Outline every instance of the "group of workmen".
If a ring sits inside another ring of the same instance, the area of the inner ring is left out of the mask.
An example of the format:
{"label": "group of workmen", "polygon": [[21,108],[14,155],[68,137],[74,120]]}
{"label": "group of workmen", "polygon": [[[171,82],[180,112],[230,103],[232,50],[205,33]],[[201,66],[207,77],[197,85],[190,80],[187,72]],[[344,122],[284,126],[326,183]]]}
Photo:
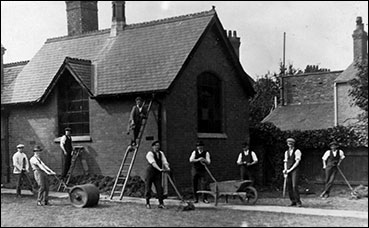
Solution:
{"label": "group of workmen", "polygon": [[[151,209],[150,201],[153,183],[156,190],[159,203],[158,208],[165,209],[162,182],[162,172],[170,172],[169,164],[163,151],[160,150],[160,142],[155,140],[152,144],[152,150],[146,153],[146,158],[148,165],[146,169],[145,188],[146,208]],[[286,179],[289,196],[291,202],[290,206],[302,207],[298,188],[299,173],[302,156],[301,151],[295,147],[295,139],[289,138],[286,140],[288,148],[284,154],[284,165],[283,174]],[[194,203],[199,203],[199,196],[198,192],[199,188],[203,190],[208,188],[208,182],[206,166],[211,165],[210,152],[204,149],[204,142],[198,141],[188,160],[192,165],[191,171]],[[45,205],[49,205],[48,198],[49,187],[47,175],[56,175],[55,172],[45,165],[41,158],[42,150],[39,145],[34,147],[34,155],[29,162],[34,172],[34,176],[36,181],[39,186],[37,201],[37,205],[41,206]],[[345,157],[343,151],[338,149],[338,143],[334,141],[329,144],[330,149],[325,152],[322,158],[325,175],[325,188],[319,197],[328,198],[338,169],[337,168]],[[130,145],[133,149],[138,146],[137,140],[141,130],[143,120],[149,117],[142,98],[138,97],[130,115],[127,134],[132,133],[132,139]],[[255,152],[249,149],[249,144],[245,142],[242,145],[242,150],[239,154],[236,164],[240,166],[240,179],[255,182],[254,171],[253,167],[257,164],[258,160]],[[23,153],[24,144],[18,144],[16,152],[13,157],[14,173],[18,178],[16,190],[17,196],[21,196],[21,183],[23,178],[29,181],[32,187],[29,177],[25,174],[30,171],[27,156]],[[73,149],[72,144],[71,129],[66,127],[65,132],[60,141],[60,146],[63,152],[63,167],[61,179],[65,179],[70,168]],[[206,194],[202,194],[202,202],[209,203]]]}
{"label": "group of workmen", "polygon": [[[29,161],[24,151],[24,144],[17,144],[17,152],[13,156],[13,167],[14,165],[13,174],[17,177],[16,192],[16,197],[21,197],[21,189],[22,181],[24,178],[27,182],[29,190],[33,193],[37,192],[36,191],[30,178],[28,175],[29,171],[29,165],[33,169],[34,177],[38,185],[37,206],[50,205],[49,200],[49,182],[48,175],[56,175],[56,173],[45,164],[42,160],[42,155],[43,149],[37,144],[33,149],[34,154]],[[65,135],[62,136],[60,142],[60,146],[63,153],[63,166],[62,170],[61,181],[65,181],[68,172],[70,168],[73,150],[72,143],[71,132],[71,128],[65,128]]]}

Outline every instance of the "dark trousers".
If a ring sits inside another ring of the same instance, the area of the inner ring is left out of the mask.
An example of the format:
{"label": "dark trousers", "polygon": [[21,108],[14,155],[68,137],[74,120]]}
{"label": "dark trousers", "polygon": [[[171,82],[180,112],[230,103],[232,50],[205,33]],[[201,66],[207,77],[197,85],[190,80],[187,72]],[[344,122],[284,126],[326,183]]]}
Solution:
{"label": "dark trousers", "polygon": [[335,179],[337,172],[338,171],[337,166],[327,166],[325,170],[325,188],[323,192],[324,194],[328,194],[328,196],[333,185],[333,183]]}
{"label": "dark trousers", "polygon": [[49,183],[47,174],[43,171],[39,170],[35,170],[34,173],[34,175],[35,179],[39,186],[38,195],[37,201],[41,203],[42,202],[48,203],[49,187]]}
{"label": "dark trousers", "polygon": [[[200,171],[193,168],[192,168],[191,172],[192,176],[193,194],[196,201],[197,200],[199,199],[199,194],[197,194],[199,182],[200,182],[200,189],[202,190],[206,190],[208,186],[207,187],[208,183],[207,174],[205,170],[203,171],[200,170]],[[202,196],[204,200],[207,199],[207,194],[202,194]]]}
{"label": "dark trousers", "polygon": [[151,197],[151,192],[152,184],[154,184],[157,194],[157,199],[158,197],[159,204],[163,204],[163,196],[162,177],[162,173],[158,171],[154,168],[153,167],[149,167],[146,171],[145,186],[145,194],[146,202],[148,205]]}
{"label": "dark trousers", "polygon": [[255,179],[253,173],[250,168],[251,167],[246,167],[246,165],[241,165],[240,168],[240,172],[241,180],[249,180],[253,181],[254,184]]}
{"label": "dark trousers", "polygon": [[71,165],[72,156],[71,153],[69,153],[66,155],[63,154],[63,162],[62,173],[61,178],[65,178],[67,175]]}
{"label": "dark trousers", "polygon": [[16,195],[19,196],[21,195],[21,187],[24,179],[26,179],[28,183],[27,182],[30,191],[33,191],[33,186],[29,176],[23,171],[21,173],[17,174],[15,174],[17,179],[16,188]]}
{"label": "dark trousers", "polygon": [[299,170],[295,170],[297,169],[294,170],[288,174],[287,179],[287,188],[289,193],[289,197],[292,202],[292,203],[296,204],[297,203],[301,204],[300,195],[299,196],[298,186]]}

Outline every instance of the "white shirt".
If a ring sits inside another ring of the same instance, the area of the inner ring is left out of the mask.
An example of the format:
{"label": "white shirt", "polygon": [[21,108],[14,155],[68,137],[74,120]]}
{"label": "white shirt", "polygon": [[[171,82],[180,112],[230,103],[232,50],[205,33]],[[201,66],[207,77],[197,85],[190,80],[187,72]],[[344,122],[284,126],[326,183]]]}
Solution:
{"label": "white shirt", "polygon": [[[207,152],[205,151],[204,151],[200,153],[199,151],[199,154],[206,153],[206,158],[205,158],[207,162],[207,164],[210,164],[211,160],[210,159],[210,154],[209,152],[205,153]],[[196,150],[194,150],[191,155],[189,159],[190,162],[194,162],[194,160],[196,156]]]}
{"label": "white shirt", "polygon": [[31,157],[30,162],[31,166],[33,170],[38,170],[40,169],[47,173],[47,174],[52,173],[53,173],[53,171],[43,163],[41,159],[36,155],[35,155]]}
{"label": "white shirt", "polygon": [[20,174],[23,168],[23,164],[24,158],[26,162],[25,164],[25,168],[28,173],[29,171],[29,164],[28,159],[25,153],[22,153],[18,151],[13,155],[13,167],[14,165],[13,173],[16,174]]}
{"label": "white shirt", "polygon": [[[296,149],[295,152],[295,161],[300,160],[301,160],[302,154],[300,150],[298,149]],[[284,158],[284,162],[287,162],[288,160],[288,152],[291,157],[293,150],[287,150],[285,153]]]}
{"label": "white shirt", "polygon": [[[327,160],[330,155],[330,150],[327,150],[324,154],[322,158],[323,160]],[[344,153],[342,150],[339,150],[339,155],[341,160],[343,160],[345,158]],[[338,150],[334,151],[332,151],[334,158],[336,155]]]}
{"label": "white shirt", "polygon": [[[252,151],[251,150],[251,155],[254,162],[257,162],[258,160],[256,154]],[[242,151],[239,155],[236,163],[238,164],[242,163],[242,153]],[[247,156],[248,156],[249,152],[249,150],[245,151],[243,151],[244,155]]]}
{"label": "white shirt", "polygon": [[[152,164],[156,162],[154,157],[154,153],[155,153],[157,152],[149,151],[146,156],[146,158],[149,164]],[[163,167],[164,167],[168,168],[169,164],[167,161],[166,156],[165,158],[164,152],[160,151],[159,151],[161,155],[161,158]],[[161,166],[160,168],[162,168]]]}

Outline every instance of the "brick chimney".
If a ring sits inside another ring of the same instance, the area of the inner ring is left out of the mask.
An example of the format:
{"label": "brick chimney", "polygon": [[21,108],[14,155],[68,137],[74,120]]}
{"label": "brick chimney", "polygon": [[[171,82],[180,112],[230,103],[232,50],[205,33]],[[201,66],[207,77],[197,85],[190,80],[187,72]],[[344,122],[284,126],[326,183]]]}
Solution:
{"label": "brick chimney", "polygon": [[240,43],[240,39],[241,38],[237,37],[237,32],[235,31],[233,31],[233,35],[232,36],[232,31],[230,31],[232,30],[228,31],[228,38],[230,41],[238,58],[239,58],[239,53]]}
{"label": "brick chimney", "polygon": [[98,14],[97,1],[66,1],[67,20],[68,28],[68,36],[78,35],[86,32],[98,30]]}
{"label": "brick chimney", "polygon": [[1,90],[3,89],[4,81],[4,72],[3,55],[4,55],[6,50],[1,43]]}
{"label": "brick chimney", "polygon": [[119,31],[123,31],[124,27],[126,26],[125,9],[125,1],[112,1],[112,17],[111,34],[109,35],[113,36],[117,36],[119,32]]}
{"label": "brick chimney", "polygon": [[354,61],[356,61],[358,59],[367,58],[367,42],[368,38],[367,36],[367,32],[364,31],[364,25],[362,21],[362,16],[361,18],[360,16],[356,18],[356,28],[353,33],[352,38],[353,36],[353,41]]}

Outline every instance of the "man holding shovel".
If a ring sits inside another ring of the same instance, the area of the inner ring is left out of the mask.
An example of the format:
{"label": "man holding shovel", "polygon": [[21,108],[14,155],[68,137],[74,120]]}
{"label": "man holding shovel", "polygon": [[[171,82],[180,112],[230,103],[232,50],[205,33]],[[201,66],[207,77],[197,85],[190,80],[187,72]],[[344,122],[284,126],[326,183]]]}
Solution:
{"label": "man holding shovel", "polygon": [[287,141],[288,149],[285,153],[284,158],[284,167],[283,174],[287,176],[287,186],[289,194],[289,197],[292,202],[289,206],[294,206],[301,207],[302,205],[299,194],[298,189],[299,167],[299,162],[300,164],[302,154],[300,150],[295,148],[295,140],[292,138],[288,138]]}
{"label": "man holding shovel", "polygon": [[326,151],[323,156],[322,158],[323,164],[323,168],[325,171],[325,187],[323,192],[321,193],[320,197],[323,198],[328,198],[335,178],[337,173],[338,167],[344,158],[345,158],[344,153],[342,150],[338,150],[338,144],[336,141],[332,141],[329,145],[330,146],[330,150]]}
{"label": "man holding shovel", "polygon": [[166,158],[164,154],[160,149],[160,145],[159,141],[154,141],[152,144],[152,151],[147,152],[146,158],[149,163],[146,170],[145,186],[146,208],[151,209],[150,201],[151,195],[151,189],[153,183],[157,192],[157,196],[159,203],[158,209],[165,209],[164,202],[162,183],[162,172],[170,170],[169,165]]}

